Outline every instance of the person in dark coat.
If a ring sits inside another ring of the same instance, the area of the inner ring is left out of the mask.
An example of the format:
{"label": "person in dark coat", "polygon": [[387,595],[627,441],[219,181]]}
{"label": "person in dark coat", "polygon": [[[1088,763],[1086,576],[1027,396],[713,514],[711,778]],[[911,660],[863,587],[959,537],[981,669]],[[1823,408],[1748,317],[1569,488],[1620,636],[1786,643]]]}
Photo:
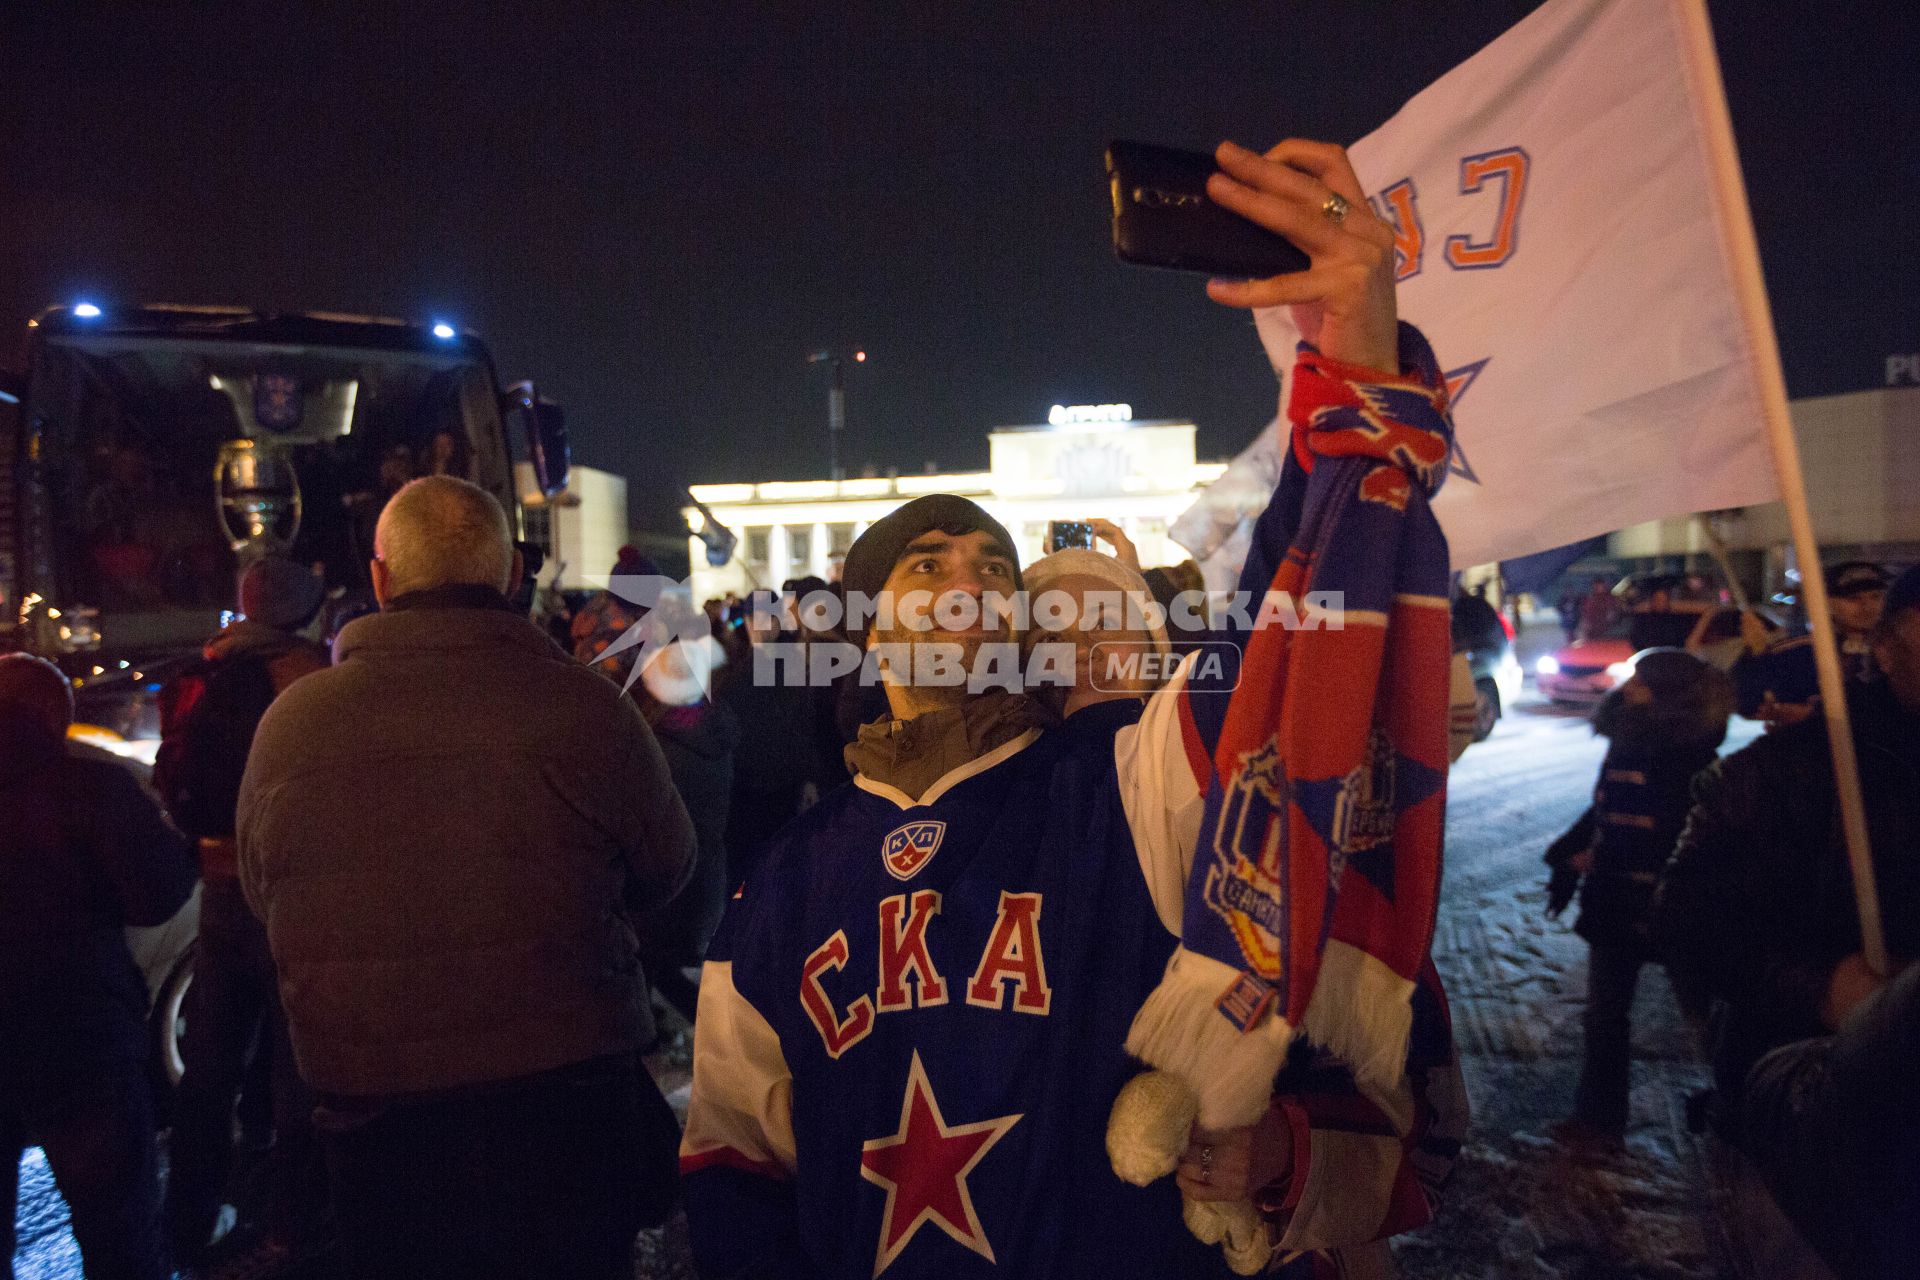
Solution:
{"label": "person in dark coat", "polygon": [[269,556],[250,565],[240,579],[237,620],[207,641],[202,663],[175,681],[166,705],[186,703],[159,754],[154,781],[177,826],[196,843],[202,888],[193,984],[188,994],[182,1055],[185,1070],[175,1096],[169,1152],[167,1215],[174,1256],[183,1264],[199,1263],[210,1247],[233,1164],[233,1110],[255,1056],[265,1054],[271,1063],[275,1148],[270,1160],[268,1220],[256,1254],[264,1266],[316,1241],[325,1209],[325,1172],[311,1122],[312,1099],[294,1069],[265,929],[247,906],[238,882],[234,838],[235,807],[255,729],[268,706],[291,682],[328,666],[327,652],[298,633],[314,620],[325,599],[324,583],[304,565]]}
{"label": "person in dark coat", "polygon": [[1604,578],[1597,575],[1590,580],[1589,590],[1580,603],[1577,633],[1579,639],[1594,639],[1604,635],[1620,617],[1620,607]]}
{"label": "person in dark coat", "polygon": [[[820,795],[851,779],[841,755],[851,736],[844,736],[839,720],[842,691],[847,683],[859,680],[857,671],[817,684],[810,679],[806,691],[809,699],[808,730],[817,767],[816,790]],[[845,647],[848,643],[844,630],[828,622],[844,604],[825,578],[806,576],[783,583],[782,616],[787,633],[813,650]],[[809,653],[810,666],[817,660]]]}
{"label": "person in dark coat", "polygon": [[151,1097],[148,1081],[147,991],[126,944],[125,927],[163,924],[191,895],[195,868],[184,843],[134,777],[120,763],[71,755],[64,738],[73,716],[71,689],[59,670],[41,659],[15,654],[0,657],[0,812],[6,813],[9,838],[0,844],[0,1166],[0,1257],[13,1258],[17,1167],[25,1146],[41,1145],[65,1200],[88,1280],[163,1280],[167,1275]]}
{"label": "person in dark coat", "polygon": [[1585,1057],[1575,1100],[1573,1126],[1594,1136],[1613,1138],[1624,1133],[1628,1117],[1631,1053],[1630,1013],[1641,967],[1652,957],[1647,931],[1656,884],[1686,820],[1693,778],[1715,760],[1734,702],[1730,679],[1693,655],[1677,649],[1656,649],[1640,655],[1632,678],[1604,698],[1594,714],[1594,732],[1610,740],[1589,810],[1549,850],[1549,917],[1557,917],[1579,892],[1580,912],[1575,929],[1590,945],[1588,1000],[1583,1019]]}
{"label": "person in dark coat", "polygon": [[1840,1276],[1873,1277],[1907,1274],[1920,1247],[1920,1127],[1912,1101],[1912,1070],[1920,1044],[1920,791],[1920,569],[1909,569],[1889,587],[1872,646],[1881,678],[1853,685],[1848,701],[1888,966],[1878,973],[1864,954],[1855,887],[1842,832],[1825,716],[1817,715],[1766,735],[1701,776],[1684,833],[1660,884],[1652,928],[1671,969],[1712,998],[1715,1129],[1753,1158],[1782,1209]]}
{"label": "person in dark coat", "polygon": [[727,882],[726,829],[740,726],[731,709],[708,699],[713,669],[723,659],[720,643],[711,636],[664,646],[650,656],[630,693],[659,741],[675,786],[693,824],[697,845],[694,870],[684,889],[671,901],[639,923],[637,931],[643,940],[643,962],[655,991],[691,1023],[697,1008],[697,988],[681,971],[701,964],[733,886]]}
{"label": "person in dark coat", "polygon": [[508,601],[523,572],[502,508],[484,489],[444,475],[413,481],[381,513],[371,574],[382,609],[341,632],[334,666],[295,682],[262,718],[242,785],[236,825],[241,888],[266,925],[299,1069],[315,1092],[348,1275],[421,1277],[632,1276],[635,1231],[667,1216],[674,1186],[676,1122],[637,1056],[654,1034],[635,921],[679,890],[694,866],[694,833],[653,733],[620,691],[573,660]]}
{"label": "person in dark coat", "polygon": [[760,672],[755,650],[766,644],[795,645],[800,633],[782,627],[778,608],[750,607],[745,618],[746,644],[736,642],[714,700],[729,707],[741,725],[728,823],[728,883],[738,885],[751,875],[767,842],[818,798],[837,768],[822,758],[816,690]]}
{"label": "person in dark coat", "polygon": [[[1779,728],[1809,718],[1817,708],[1819,689],[1810,631],[1770,633],[1755,613],[1749,611],[1741,615],[1743,645],[1731,668],[1738,692],[1740,712]],[[1888,593],[1888,577],[1877,564],[1848,560],[1825,568],[1829,611],[1840,653],[1843,674],[1849,688],[1876,681],[1880,673],[1875,657],[1874,636]]]}

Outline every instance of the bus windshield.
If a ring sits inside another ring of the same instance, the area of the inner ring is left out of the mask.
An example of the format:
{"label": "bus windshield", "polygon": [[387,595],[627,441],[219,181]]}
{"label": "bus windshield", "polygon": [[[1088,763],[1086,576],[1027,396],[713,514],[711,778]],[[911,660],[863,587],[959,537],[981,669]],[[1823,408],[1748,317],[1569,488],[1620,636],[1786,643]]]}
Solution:
{"label": "bus windshield", "polygon": [[466,354],[246,344],[210,337],[98,335],[51,336],[39,347],[27,390],[26,524],[30,584],[52,604],[95,612],[100,648],[162,650],[197,645],[232,604],[238,566],[249,557],[276,552],[315,567],[335,593],[364,594],[375,520],[386,498],[412,477],[436,473],[460,475],[505,496],[510,470],[490,368]]}

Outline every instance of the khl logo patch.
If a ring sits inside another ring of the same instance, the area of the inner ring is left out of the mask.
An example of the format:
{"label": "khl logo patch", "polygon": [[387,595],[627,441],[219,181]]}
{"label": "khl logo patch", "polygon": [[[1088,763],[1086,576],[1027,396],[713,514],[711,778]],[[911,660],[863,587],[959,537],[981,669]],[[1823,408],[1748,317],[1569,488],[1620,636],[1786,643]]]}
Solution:
{"label": "khl logo patch", "polygon": [[897,879],[905,881],[911,878],[930,861],[942,842],[947,824],[938,820],[922,820],[905,824],[887,835],[883,842],[882,855],[887,871]]}

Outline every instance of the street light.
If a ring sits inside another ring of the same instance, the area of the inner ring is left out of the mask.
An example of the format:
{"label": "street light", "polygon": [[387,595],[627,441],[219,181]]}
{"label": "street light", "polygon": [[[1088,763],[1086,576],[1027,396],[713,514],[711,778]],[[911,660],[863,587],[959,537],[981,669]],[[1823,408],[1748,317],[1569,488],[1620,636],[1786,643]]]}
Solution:
{"label": "street light", "polygon": [[[842,354],[829,350],[818,350],[808,357],[808,364],[828,364],[831,371],[828,405],[829,411],[829,450],[830,478],[837,483],[845,478],[839,459],[840,438],[845,428],[845,403],[844,364]],[[853,360],[857,363],[864,363],[867,358],[866,350],[855,350]]]}

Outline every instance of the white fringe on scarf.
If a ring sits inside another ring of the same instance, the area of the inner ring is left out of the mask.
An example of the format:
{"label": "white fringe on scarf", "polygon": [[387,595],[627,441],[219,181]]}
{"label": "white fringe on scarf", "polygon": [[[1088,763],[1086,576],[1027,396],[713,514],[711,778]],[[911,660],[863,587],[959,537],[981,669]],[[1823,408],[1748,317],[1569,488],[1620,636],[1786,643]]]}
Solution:
{"label": "white fringe on scarf", "polygon": [[[1252,1125],[1267,1109],[1274,1077],[1297,1030],[1275,1011],[1244,1035],[1215,1006],[1239,974],[1225,963],[1180,947],[1172,955],[1162,979],[1135,1016],[1125,1045],[1128,1052],[1151,1066],[1178,1074],[1191,1085],[1199,1101],[1198,1124],[1211,1130]],[[1329,939],[1322,954],[1318,977],[1300,1030],[1347,1065],[1361,1084],[1389,1092],[1404,1074],[1412,1016],[1410,1000],[1414,984],[1359,948]]]}
{"label": "white fringe on scarf", "polygon": [[1216,1009],[1216,1003],[1237,977],[1237,971],[1219,961],[1183,948],[1176,948],[1159,983],[1135,1016],[1125,1045],[1128,1052],[1151,1066],[1174,1073],[1189,1083],[1198,1099],[1198,1125],[1215,1130],[1250,1126],[1267,1110],[1275,1076],[1295,1032],[1283,1017],[1273,1013],[1244,1035]]}
{"label": "white fringe on scarf", "polygon": [[1317,981],[1304,1016],[1303,1031],[1310,1042],[1331,1052],[1352,1071],[1358,1083],[1380,1092],[1390,1092],[1404,1076],[1412,1021],[1411,999],[1415,984],[1360,948],[1330,938],[1323,949]]}

